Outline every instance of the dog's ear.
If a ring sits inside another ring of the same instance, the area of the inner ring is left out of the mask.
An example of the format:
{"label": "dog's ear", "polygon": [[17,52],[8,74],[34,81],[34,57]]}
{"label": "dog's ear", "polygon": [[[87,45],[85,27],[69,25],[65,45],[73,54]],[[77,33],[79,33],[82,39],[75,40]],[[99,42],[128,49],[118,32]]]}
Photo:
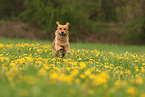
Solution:
{"label": "dog's ear", "polygon": [[69,24],[70,23],[66,22],[66,25],[69,26]]}
{"label": "dog's ear", "polygon": [[59,27],[60,24],[58,20],[56,23]]}

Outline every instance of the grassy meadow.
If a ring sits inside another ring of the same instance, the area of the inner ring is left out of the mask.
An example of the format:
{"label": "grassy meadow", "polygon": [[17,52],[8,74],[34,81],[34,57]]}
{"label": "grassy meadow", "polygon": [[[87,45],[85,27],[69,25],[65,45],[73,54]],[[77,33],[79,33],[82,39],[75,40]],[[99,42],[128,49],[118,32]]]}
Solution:
{"label": "grassy meadow", "polygon": [[145,97],[145,46],[137,46],[133,45],[127,46],[111,45],[105,44],[83,43],[70,43],[71,49],[71,53],[66,55],[64,58],[53,58],[51,50],[52,42],[45,41],[14,39],[0,37],[0,97],[129,97],[127,96],[134,97]]}

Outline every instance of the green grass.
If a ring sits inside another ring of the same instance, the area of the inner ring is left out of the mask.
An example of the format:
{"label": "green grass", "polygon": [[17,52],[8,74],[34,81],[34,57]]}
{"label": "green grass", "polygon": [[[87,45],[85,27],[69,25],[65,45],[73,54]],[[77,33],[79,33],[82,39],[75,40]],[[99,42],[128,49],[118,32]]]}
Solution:
{"label": "green grass", "polygon": [[9,23],[8,21],[4,20],[0,20],[0,25],[3,25]]}
{"label": "green grass", "polygon": [[123,97],[134,96],[139,97],[137,96],[145,97],[145,89],[144,91],[145,85],[145,46],[139,46],[131,45],[127,46],[119,45],[113,45],[93,43],[70,43],[71,49],[71,53],[66,55],[63,59],[59,58],[53,58],[51,50],[52,42],[46,41],[28,40],[20,39],[16,39],[6,38],[0,37],[0,97],[61,97],[105,97]]}
{"label": "green grass", "polygon": [[[126,52],[135,53],[141,53],[141,54],[145,53],[145,46],[128,45],[116,45],[110,44],[109,46],[109,44],[93,43],[70,43],[70,45],[71,49],[75,49],[73,48],[80,49],[92,50],[97,49],[99,51],[104,51],[113,52],[122,53]],[[8,38],[0,37],[0,42],[5,44],[9,44],[13,43],[11,44],[24,43],[35,43],[37,42],[43,45],[49,44],[47,45],[52,45],[52,42],[50,41],[46,41],[34,40],[22,39],[12,38]]]}

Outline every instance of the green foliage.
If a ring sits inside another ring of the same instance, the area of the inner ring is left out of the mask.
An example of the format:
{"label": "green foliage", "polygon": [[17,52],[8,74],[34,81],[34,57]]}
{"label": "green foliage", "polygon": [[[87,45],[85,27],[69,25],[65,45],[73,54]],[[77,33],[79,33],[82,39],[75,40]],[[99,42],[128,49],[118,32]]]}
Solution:
{"label": "green foliage", "polygon": [[8,23],[8,21],[2,20],[0,20],[0,25],[3,25]]}
{"label": "green foliage", "polygon": [[0,6],[0,18],[4,17],[5,16],[10,16],[11,15],[11,11],[13,8],[11,2],[10,2],[6,0],[1,0],[0,3],[1,1]]}
{"label": "green foliage", "polygon": [[70,22],[72,29],[71,35],[72,34],[72,32],[75,37],[77,33],[81,34],[87,30],[92,30],[89,27],[90,23],[91,24],[87,17],[86,16],[83,11],[80,7],[76,0],[66,0],[68,1],[62,0],[43,0],[45,1],[37,0],[26,0],[25,3],[25,5],[27,8],[20,16],[23,20],[34,24],[42,28],[43,29],[47,30],[49,33],[47,34],[52,34],[52,31],[53,33],[56,26],[56,21],[60,21],[61,24],[65,24],[66,22]]}
{"label": "green foliage", "polygon": [[124,0],[124,5],[119,8],[118,8],[117,12],[119,21],[120,22],[124,24],[123,33],[122,32],[123,36],[123,39],[126,43],[131,44],[145,44],[145,34],[143,30],[143,22],[145,18],[144,17],[144,9],[143,0],[137,1],[139,0],[127,1]]}
{"label": "green foliage", "polygon": [[[0,19],[7,19],[7,17],[18,18],[23,21],[31,24],[47,32],[46,35],[51,41],[54,37],[54,33],[57,25],[56,26],[56,21],[60,21],[61,24],[65,24],[67,22],[71,23],[70,24],[70,37],[71,35],[70,41],[77,42],[77,41],[88,42],[103,42],[101,41],[108,43],[120,43],[124,42],[122,43],[135,44],[144,44],[145,38],[145,5],[144,7],[145,1],[143,0],[131,0],[133,1],[125,0],[72,0],[1,0],[0,7]],[[0,23],[1,24],[6,24],[4,23]]]}
{"label": "green foliage", "polygon": [[23,5],[23,0],[1,0],[0,3],[0,19],[6,19],[12,17],[12,18],[16,17],[21,13],[24,8],[22,5]]}

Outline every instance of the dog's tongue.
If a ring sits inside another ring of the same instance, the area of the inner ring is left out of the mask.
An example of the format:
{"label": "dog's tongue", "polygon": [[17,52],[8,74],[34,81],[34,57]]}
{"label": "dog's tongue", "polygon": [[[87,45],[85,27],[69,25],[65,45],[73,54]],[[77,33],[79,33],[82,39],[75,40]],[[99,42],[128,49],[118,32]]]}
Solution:
{"label": "dog's tongue", "polygon": [[64,34],[59,35],[62,37],[60,38],[64,38]]}

